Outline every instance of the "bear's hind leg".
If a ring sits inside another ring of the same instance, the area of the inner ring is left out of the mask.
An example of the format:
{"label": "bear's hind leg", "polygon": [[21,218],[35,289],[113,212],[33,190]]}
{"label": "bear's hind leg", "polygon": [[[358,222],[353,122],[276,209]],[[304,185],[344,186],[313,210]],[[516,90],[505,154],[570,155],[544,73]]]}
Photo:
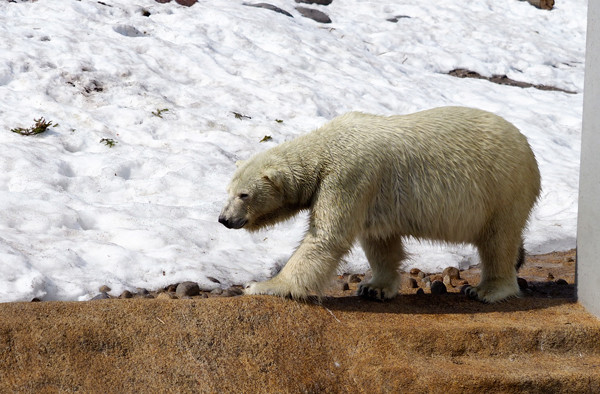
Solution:
{"label": "bear's hind leg", "polygon": [[381,300],[393,298],[397,295],[400,284],[400,276],[398,270],[400,264],[406,257],[401,237],[397,236],[392,236],[385,238],[361,237],[360,241],[371,267],[372,273],[372,279],[365,283],[360,283],[358,291],[358,295],[370,298]]}
{"label": "bear's hind leg", "polygon": [[481,242],[476,245],[479,251],[482,271],[481,280],[478,286],[466,288],[466,294],[472,297],[485,302],[495,302],[504,300],[511,297],[519,296],[520,292],[517,280],[517,267],[520,257],[522,245],[522,240],[520,236],[507,237],[506,234],[499,233]]}

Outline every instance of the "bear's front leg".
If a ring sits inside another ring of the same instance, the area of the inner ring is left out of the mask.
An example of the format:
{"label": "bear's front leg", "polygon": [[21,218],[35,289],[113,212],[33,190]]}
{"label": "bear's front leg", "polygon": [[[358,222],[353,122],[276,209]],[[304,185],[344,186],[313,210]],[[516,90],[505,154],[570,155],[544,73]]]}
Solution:
{"label": "bear's front leg", "polygon": [[274,295],[296,299],[306,299],[312,292],[320,295],[330,282],[340,259],[349,249],[351,244],[346,243],[334,242],[318,235],[314,229],[310,229],[302,242],[278,275],[268,281],[249,283],[244,293],[253,295],[262,294]]}

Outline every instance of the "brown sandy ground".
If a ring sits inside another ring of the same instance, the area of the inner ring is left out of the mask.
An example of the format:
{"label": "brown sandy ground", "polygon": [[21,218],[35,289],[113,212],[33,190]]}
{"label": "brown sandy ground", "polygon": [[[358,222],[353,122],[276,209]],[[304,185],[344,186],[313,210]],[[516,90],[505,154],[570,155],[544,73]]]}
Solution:
{"label": "brown sandy ground", "polygon": [[[444,295],[418,294],[409,279],[405,280],[400,296],[387,303],[368,301],[351,295],[357,284],[351,282],[348,291],[340,284],[327,298],[302,303],[266,296],[218,297],[184,299],[112,299],[87,302],[0,303],[0,392],[278,392],[356,392],[360,393],[399,392],[463,392],[600,393],[600,322],[574,301],[574,251],[540,256],[530,256],[520,275],[529,282],[524,297],[497,304],[484,304],[470,300],[459,293],[459,282]],[[478,269],[460,272],[461,281],[477,282]]]}

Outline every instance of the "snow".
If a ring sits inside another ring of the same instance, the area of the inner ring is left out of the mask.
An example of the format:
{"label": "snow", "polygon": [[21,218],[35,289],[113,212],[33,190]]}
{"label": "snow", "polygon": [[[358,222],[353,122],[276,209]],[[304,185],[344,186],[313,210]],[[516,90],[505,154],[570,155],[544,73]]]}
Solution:
{"label": "snow", "polygon": [[[0,301],[57,300],[88,300],[106,283],[114,294],[140,287],[154,289],[189,279],[207,289],[269,278],[285,263],[304,233],[306,215],[259,233],[229,230],[216,222],[236,161],[317,128],[331,118],[351,110],[385,114],[401,114],[444,105],[472,106],[495,112],[515,124],[528,137],[540,164],[544,190],[528,226],[526,248],[534,254],[575,247],[587,1],[563,0],[551,11],[539,10],[520,0],[375,1],[336,0],[329,6],[311,6],[328,14],[334,23],[322,25],[298,14],[294,0],[274,0],[269,3],[291,12],[293,18],[268,10],[244,6],[242,1],[201,1],[190,7],[144,0],[64,1],[39,1],[0,4]],[[478,262],[472,247],[413,242],[407,247],[413,256],[406,266],[432,271],[451,265],[463,268]],[[555,86],[577,94],[498,85],[484,80],[454,78],[446,74],[456,68],[470,69],[486,76],[503,73],[518,81]],[[59,125],[37,136],[22,136],[10,131],[16,127],[30,127],[40,116]],[[362,252],[356,247],[340,267],[340,271],[359,272],[369,268]],[[113,148],[99,142],[102,138],[116,141]],[[396,23],[385,21],[402,14]]]}

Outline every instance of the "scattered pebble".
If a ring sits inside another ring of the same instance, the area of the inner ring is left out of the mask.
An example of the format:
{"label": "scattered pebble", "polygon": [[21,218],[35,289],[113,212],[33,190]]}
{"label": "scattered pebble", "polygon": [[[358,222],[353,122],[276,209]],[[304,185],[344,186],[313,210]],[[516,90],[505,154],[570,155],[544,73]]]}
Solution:
{"label": "scattered pebble", "polygon": [[349,286],[348,282],[344,280],[338,280],[336,284],[337,289],[342,291],[346,291],[350,289]]}
{"label": "scattered pebble", "polygon": [[360,275],[358,274],[353,274],[348,276],[348,283],[360,283],[361,281],[362,280]]}
{"label": "scattered pebble", "polygon": [[555,279],[553,274],[552,273],[548,273],[547,278],[548,281],[553,281]]}
{"label": "scattered pebble", "polygon": [[408,283],[409,283],[409,287],[412,288],[417,288],[419,287],[417,282],[416,279],[413,278],[409,278]]}
{"label": "scattered pebble", "polygon": [[557,279],[555,282],[557,285],[564,286],[568,285],[568,282],[566,280],[562,279]]}
{"label": "scattered pebble", "polygon": [[453,287],[451,281],[451,279],[449,275],[445,275],[443,278],[443,283],[448,287]]}
{"label": "scattered pebble", "polygon": [[419,288],[416,292],[417,295],[424,295],[425,293],[423,289],[421,288]]}
{"label": "scattered pebble", "polygon": [[181,298],[185,296],[195,296],[199,294],[200,292],[199,285],[195,282],[187,281],[179,284],[176,288],[176,294],[178,298]]}
{"label": "scattered pebble", "polygon": [[458,268],[454,267],[448,267],[444,269],[442,274],[445,278],[445,276],[449,276],[450,279],[460,279],[460,272]]}
{"label": "scattered pebble", "polygon": [[305,17],[313,20],[317,22],[327,24],[327,23],[331,23],[332,21],[328,15],[321,11],[315,9],[304,7],[296,7],[296,9],[301,15]]}
{"label": "scattered pebble", "polygon": [[123,291],[119,297],[121,299],[132,298],[133,296],[133,295],[130,291],[126,290],[124,291]]}
{"label": "scattered pebble", "polygon": [[517,278],[517,279],[519,287],[522,290],[524,290],[528,288],[528,284],[527,280],[524,279],[520,277]]}
{"label": "scattered pebble", "polygon": [[262,8],[270,10],[287,16],[289,17],[293,17],[290,13],[278,7],[271,4],[265,3],[259,3],[253,4],[247,3],[243,3],[243,5],[253,7]]}
{"label": "scattered pebble", "polygon": [[99,294],[92,298],[92,300],[99,300],[108,299],[111,297],[105,292],[103,292]]}
{"label": "scattered pebble", "polygon": [[322,5],[326,6],[332,3],[333,0],[295,0],[296,3],[313,4]]}
{"label": "scattered pebble", "polygon": [[232,286],[225,290],[232,293],[235,295],[243,295],[243,289],[237,286]]}
{"label": "scattered pebble", "polygon": [[443,281],[443,276],[440,274],[433,274],[435,275],[430,275],[429,277],[431,281],[431,282],[438,281]]}
{"label": "scattered pebble", "polygon": [[398,15],[396,16],[391,18],[385,19],[388,21],[393,23],[397,23],[400,19],[410,19],[410,16],[402,15]]}
{"label": "scattered pebble", "polygon": [[235,287],[231,287],[223,291],[221,295],[224,297],[232,297],[239,296],[243,294],[243,291],[240,289]]}
{"label": "scattered pebble", "polygon": [[168,292],[176,292],[176,291],[178,284],[172,284],[168,286],[164,289],[164,290]]}
{"label": "scattered pebble", "polygon": [[149,291],[147,289],[143,288],[138,288],[137,290],[137,294],[140,295],[145,296],[143,295],[148,295],[149,293]]}
{"label": "scattered pebble", "polygon": [[31,302],[40,302],[42,301],[38,298],[36,297],[32,299]]}
{"label": "scattered pebble", "polygon": [[168,300],[176,298],[172,293],[164,292],[160,293],[156,298],[156,299],[161,300]]}
{"label": "scattered pebble", "polygon": [[446,294],[447,293],[447,289],[445,284],[442,281],[436,280],[431,283],[431,294],[438,295]]}
{"label": "scattered pebble", "polygon": [[209,293],[216,295],[221,295],[223,292],[224,291],[220,288],[216,288]]}
{"label": "scattered pebble", "polygon": [[421,269],[416,268],[412,268],[409,272],[411,276],[416,276],[423,271],[419,270]]}
{"label": "scattered pebble", "polygon": [[99,292],[102,293],[107,293],[111,291],[111,288],[106,285],[102,285],[101,287],[100,285]]}

